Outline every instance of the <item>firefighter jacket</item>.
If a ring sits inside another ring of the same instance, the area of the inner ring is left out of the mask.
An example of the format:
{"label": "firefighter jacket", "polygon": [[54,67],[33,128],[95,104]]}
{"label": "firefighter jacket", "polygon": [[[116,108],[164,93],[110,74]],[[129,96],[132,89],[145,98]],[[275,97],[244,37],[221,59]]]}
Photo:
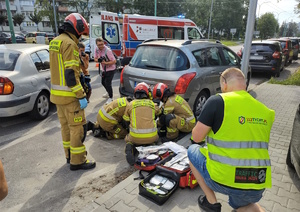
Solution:
{"label": "firefighter jacket", "polygon": [[125,112],[126,107],[128,104],[128,102],[126,98],[124,96],[123,98],[119,98],[115,100],[108,104],[102,106],[98,113],[102,120],[103,120],[101,125],[101,122],[100,125],[104,130],[108,131],[104,125],[108,125],[109,126],[113,125],[113,126],[118,124],[118,123],[122,122],[123,116]]}
{"label": "firefighter jacket", "polygon": [[158,114],[155,114],[155,105],[153,101],[149,99],[136,99],[131,101],[126,108],[125,115],[124,113],[123,119],[130,122],[129,129],[130,132],[127,141],[125,137],[126,142],[132,142],[136,144],[150,144],[158,140],[157,128],[155,120],[155,116]]}
{"label": "firefighter jacket", "polygon": [[[196,121],[192,110],[187,102],[179,95],[173,94],[175,95],[170,96],[164,104],[164,113],[165,115],[169,114],[173,114],[176,116],[176,120],[171,120],[170,126],[171,125],[176,128],[173,128],[175,129],[168,129],[167,127],[167,131],[173,131],[177,129],[184,132],[190,132],[195,125]],[[173,124],[172,122],[177,122]],[[183,130],[186,128],[188,130]]]}
{"label": "firefighter jacket", "polygon": [[220,94],[224,101],[224,116],[222,124],[220,128],[215,134],[210,130],[207,140],[207,148],[201,148],[200,150],[207,159],[207,169],[212,179],[218,183],[235,188],[244,189],[255,189],[260,190],[266,188],[271,187],[271,162],[269,157],[268,148],[270,134],[271,128],[275,118],[275,112],[264,105],[255,99],[247,91],[237,91]]}
{"label": "firefighter jacket", "polygon": [[79,42],[75,35],[66,32],[61,34],[50,42],[49,48],[50,58],[51,84],[51,93],[50,100],[55,104],[68,104],[81,98],[85,97],[85,93],[80,82],[80,62],[77,43]]}

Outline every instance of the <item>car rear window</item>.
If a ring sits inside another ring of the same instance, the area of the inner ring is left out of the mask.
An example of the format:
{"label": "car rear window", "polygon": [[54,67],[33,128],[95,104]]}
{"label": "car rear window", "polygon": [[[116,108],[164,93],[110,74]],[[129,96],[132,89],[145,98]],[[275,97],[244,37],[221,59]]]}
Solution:
{"label": "car rear window", "polygon": [[12,51],[5,49],[6,50],[2,49],[0,51],[0,70],[3,71],[13,71],[18,58],[21,55],[19,54],[21,53]]}
{"label": "car rear window", "polygon": [[189,68],[189,62],[185,54],[180,50],[176,48],[164,46],[142,46],[138,47],[132,59],[129,64],[130,66],[138,68],[154,70],[161,71],[180,71],[185,70]]}
{"label": "car rear window", "polygon": [[46,33],[36,33],[36,36],[46,36]]}
{"label": "car rear window", "polygon": [[276,48],[274,45],[268,44],[252,44],[251,46],[251,50],[255,50],[256,52],[260,51],[261,52],[273,52],[277,49]]}

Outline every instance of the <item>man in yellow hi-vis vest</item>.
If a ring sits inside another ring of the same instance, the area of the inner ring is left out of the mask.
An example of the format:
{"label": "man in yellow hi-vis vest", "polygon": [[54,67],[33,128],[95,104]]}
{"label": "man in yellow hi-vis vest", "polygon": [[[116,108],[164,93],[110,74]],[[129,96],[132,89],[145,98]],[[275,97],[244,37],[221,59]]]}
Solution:
{"label": "man in yellow hi-vis vest", "polygon": [[157,109],[154,102],[152,100],[152,93],[150,88],[148,84],[143,82],[136,85],[134,92],[135,99],[129,103],[126,109],[124,114],[123,119],[128,122],[129,128],[129,134],[125,138],[126,143],[125,152],[127,161],[130,165],[134,165],[135,158],[134,157],[135,149],[135,145],[143,145],[152,144],[158,140],[157,128],[155,120]]}
{"label": "man in yellow hi-vis vest", "polygon": [[262,197],[264,190],[271,187],[271,164],[268,152],[268,146],[271,128],[275,117],[275,112],[267,107],[263,104],[252,97],[246,90],[246,86],[244,74],[238,68],[229,68],[223,72],[220,79],[222,94],[216,95],[209,98],[204,107],[192,132],[192,135],[195,142],[200,142],[207,134],[207,148],[194,144],[189,147],[188,154],[191,168],[195,176],[205,195],[198,198],[198,203],[201,208],[208,211],[221,211],[221,204],[218,203],[214,192],[222,193],[229,196],[229,204],[233,209],[252,211],[261,211],[262,209],[257,203]]}
{"label": "man in yellow hi-vis vest", "polygon": [[51,80],[51,94],[50,99],[52,103],[56,104],[58,117],[60,121],[63,144],[67,161],[70,165],[70,170],[87,169],[95,168],[96,163],[86,159],[86,149],[83,144],[86,134],[86,122],[84,108],[87,107],[87,101],[86,96],[80,82],[80,62],[78,48],[78,41],[81,35],[89,35],[89,29],[88,24],[86,21],[79,13],[73,13],[65,17],[64,24],[59,31],[60,35],[52,40],[49,45]]}
{"label": "man in yellow hi-vis vest", "polygon": [[97,121],[95,124],[89,121],[87,130],[92,130],[95,137],[105,137],[110,140],[115,139],[124,139],[125,137],[128,133],[126,126],[124,126],[123,118],[124,112],[125,114],[126,107],[132,99],[129,97],[123,97],[114,100],[111,102],[102,106],[99,111],[97,115]]}
{"label": "man in yellow hi-vis vest", "polygon": [[187,133],[191,132],[195,125],[196,121],[192,110],[187,102],[181,96],[174,93],[170,91],[167,85],[163,83],[159,83],[154,86],[153,91],[153,98],[159,98],[163,103],[163,114],[159,118],[159,122],[162,127],[166,127],[167,132],[165,137],[160,138],[162,142],[164,142],[178,138],[179,132],[183,132]]}

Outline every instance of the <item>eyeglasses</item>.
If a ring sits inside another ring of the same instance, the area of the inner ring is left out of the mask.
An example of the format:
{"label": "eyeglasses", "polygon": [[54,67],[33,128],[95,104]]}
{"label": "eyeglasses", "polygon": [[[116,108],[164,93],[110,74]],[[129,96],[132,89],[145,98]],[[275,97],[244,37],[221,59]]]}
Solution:
{"label": "eyeglasses", "polygon": [[227,83],[226,79],[221,73],[220,76],[224,79],[225,83]]}

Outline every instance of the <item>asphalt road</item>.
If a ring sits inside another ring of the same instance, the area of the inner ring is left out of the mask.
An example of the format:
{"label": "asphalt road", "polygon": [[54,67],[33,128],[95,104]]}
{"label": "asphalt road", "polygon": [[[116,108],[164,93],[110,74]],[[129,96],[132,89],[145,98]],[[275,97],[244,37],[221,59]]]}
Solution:
{"label": "asphalt road", "polygon": [[[65,159],[62,144],[60,130],[60,125],[57,116],[55,107],[51,106],[51,111],[48,118],[40,122],[34,121],[26,114],[13,117],[0,119],[0,157],[4,165],[6,177],[8,181],[9,193],[7,197],[0,203],[0,211],[77,211],[93,200],[100,197],[105,192],[112,187],[125,176],[132,171],[125,160],[124,148],[125,144],[123,140],[117,140],[111,141],[95,138],[89,133],[85,142],[88,153],[88,158],[97,161],[97,165],[95,169],[88,171],[70,171]],[[104,90],[100,82],[100,77],[94,63],[90,63],[90,69],[93,90],[89,105],[85,111],[88,120],[96,121],[97,112],[106,100],[102,98]],[[254,74],[250,83],[250,89],[267,80],[269,76],[262,74]],[[116,73],[113,82],[114,98],[119,97],[118,89],[120,73]],[[287,76],[292,73],[291,69],[295,70],[298,66],[298,62],[294,62],[282,72],[281,76]]]}

